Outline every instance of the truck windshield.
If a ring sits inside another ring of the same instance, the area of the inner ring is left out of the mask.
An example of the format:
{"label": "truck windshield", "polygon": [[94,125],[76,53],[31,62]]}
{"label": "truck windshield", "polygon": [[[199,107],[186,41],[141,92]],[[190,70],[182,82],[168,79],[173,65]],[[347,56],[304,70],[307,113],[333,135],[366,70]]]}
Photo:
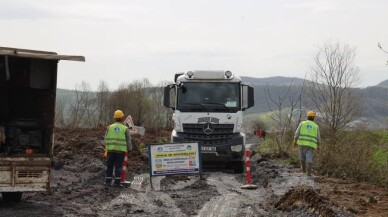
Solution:
{"label": "truck windshield", "polygon": [[178,110],[183,111],[211,112],[237,112],[240,108],[240,83],[225,83],[217,82],[205,83],[193,82],[191,83],[184,83],[178,90]]}

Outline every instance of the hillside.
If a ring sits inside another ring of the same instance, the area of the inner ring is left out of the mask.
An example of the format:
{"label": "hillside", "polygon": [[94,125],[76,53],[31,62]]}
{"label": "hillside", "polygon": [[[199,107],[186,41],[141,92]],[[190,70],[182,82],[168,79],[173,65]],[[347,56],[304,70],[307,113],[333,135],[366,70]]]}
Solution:
{"label": "hillside", "polygon": [[[312,83],[311,81],[298,78],[286,77],[253,78],[251,77],[242,77],[243,81],[255,87],[255,106],[247,111],[249,113],[260,113],[270,111],[269,107],[272,108],[277,105],[265,96],[269,94],[275,101],[282,97],[287,93],[290,84],[292,84],[289,94],[289,98],[297,99],[300,93],[304,81],[306,90],[307,90],[307,85]],[[360,91],[360,94],[364,97],[363,110],[363,116],[372,119],[380,119],[388,116],[388,110],[386,109],[388,104],[388,79],[375,86],[360,89],[355,87],[354,91]],[[282,107],[286,107],[290,106],[290,101],[286,99]]]}
{"label": "hillside", "polygon": [[388,88],[388,78],[387,80],[380,82],[377,86],[381,87],[385,87]]}
{"label": "hillside", "polygon": [[[305,84],[305,91],[308,91],[307,86],[313,82],[299,78],[285,77],[276,76],[278,77],[259,78],[247,77],[243,76],[242,78],[243,82],[251,85],[254,87],[255,95],[255,106],[245,111],[245,115],[260,113],[264,113],[276,109],[276,101],[281,98],[289,91],[287,99],[283,102],[282,108],[286,108],[290,106],[290,99],[296,101],[299,96],[304,82]],[[375,86],[360,89],[355,87],[354,91],[358,91],[363,97],[363,112],[362,116],[369,121],[374,123],[378,126],[384,126],[387,124],[385,120],[388,115],[388,110],[386,109],[388,106],[388,79]],[[75,98],[74,91],[63,89],[58,89],[57,96],[57,102],[62,102],[62,105],[66,107],[65,110]],[[309,103],[306,95],[303,100],[304,105]],[[273,100],[268,99],[268,95],[273,99]],[[293,85],[289,90],[289,84]]]}

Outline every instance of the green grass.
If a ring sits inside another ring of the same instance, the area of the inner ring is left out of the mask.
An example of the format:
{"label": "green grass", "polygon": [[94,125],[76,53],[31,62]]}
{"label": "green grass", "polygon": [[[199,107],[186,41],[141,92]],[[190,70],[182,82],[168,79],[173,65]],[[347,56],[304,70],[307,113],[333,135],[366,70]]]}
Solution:
{"label": "green grass", "polygon": [[[343,131],[338,133],[337,137],[337,143],[331,145],[328,141],[332,141],[332,136],[327,136],[322,138],[321,150],[320,153],[315,155],[313,167],[321,174],[329,176],[373,183],[383,186],[388,187],[388,132],[384,130],[357,130],[353,131]],[[290,148],[286,154],[280,154],[275,140],[275,135],[267,134],[267,139],[255,150],[265,157],[275,159],[285,164],[296,165],[300,165],[298,149]],[[287,146],[287,140],[284,145]]]}
{"label": "green grass", "polygon": [[384,167],[388,167],[388,150],[383,150],[384,149],[380,150],[376,150],[372,155],[372,160],[376,165],[377,166]]}

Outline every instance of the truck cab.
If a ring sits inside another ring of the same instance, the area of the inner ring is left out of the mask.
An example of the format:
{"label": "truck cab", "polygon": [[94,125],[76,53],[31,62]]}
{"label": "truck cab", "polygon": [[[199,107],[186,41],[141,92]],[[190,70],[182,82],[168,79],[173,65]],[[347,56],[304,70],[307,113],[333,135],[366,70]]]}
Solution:
{"label": "truck cab", "polygon": [[170,108],[174,111],[173,115],[174,127],[171,136],[171,142],[198,142],[201,146],[203,166],[214,166],[219,165],[233,168],[236,173],[244,172],[245,137],[242,112],[246,109],[252,107],[254,104],[253,88],[242,83],[240,78],[229,71],[209,71],[197,70],[184,73],[177,73],[174,79],[174,83],[165,87],[164,94],[164,106]]}
{"label": "truck cab", "polygon": [[59,55],[53,52],[30,50],[15,48],[0,47],[0,190],[3,200],[8,201],[20,201],[23,192],[40,191],[48,191],[50,186],[50,172],[53,149],[54,122],[57,81],[57,63],[61,60],[85,61],[85,58],[81,56],[69,56]]}

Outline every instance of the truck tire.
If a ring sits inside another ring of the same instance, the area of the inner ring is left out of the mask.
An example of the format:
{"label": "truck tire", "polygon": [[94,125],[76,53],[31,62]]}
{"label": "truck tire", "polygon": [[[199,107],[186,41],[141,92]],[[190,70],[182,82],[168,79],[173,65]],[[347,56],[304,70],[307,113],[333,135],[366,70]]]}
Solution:
{"label": "truck tire", "polygon": [[2,192],[2,195],[3,201],[8,202],[20,202],[20,201],[22,197],[22,192]]}
{"label": "truck tire", "polygon": [[233,167],[234,173],[239,174],[244,172],[244,163],[246,162],[241,161],[237,161],[236,163],[235,161]]}

